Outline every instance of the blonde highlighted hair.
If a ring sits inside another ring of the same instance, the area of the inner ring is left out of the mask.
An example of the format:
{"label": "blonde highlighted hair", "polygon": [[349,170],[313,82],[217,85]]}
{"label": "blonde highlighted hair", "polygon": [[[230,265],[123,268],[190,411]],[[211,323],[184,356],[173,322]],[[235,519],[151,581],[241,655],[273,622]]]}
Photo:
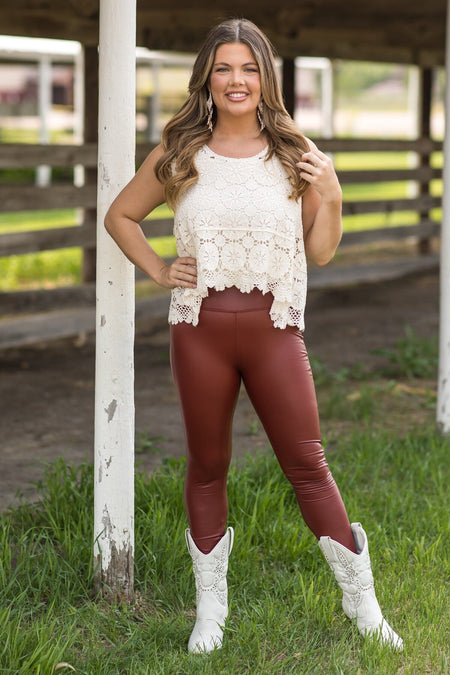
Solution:
{"label": "blonde highlighted hair", "polygon": [[[267,160],[276,155],[287,172],[292,188],[291,198],[298,200],[308,186],[308,182],[300,178],[298,169],[295,165],[310,148],[306,139],[297,129],[285,108],[275,65],[273,48],[269,40],[255,24],[245,19],[230,19],[211,29],[196,58],[189,83],[189,96],[181,108],[168,123],[163,132],[161,142],[164,152],[155,167],[155,172],[159,180],[164,184],[166,201],[170,206],[174,207],[181,192],[198,180],[198,174],[193,157],[202,145],[207,144],[211,134],[206,124],[207,114],[208,83],[217,48],[225,43],[241,43],[247,45],[252,52],[259,68],[263,105],[263,117],[268,143]],[[214,123],[216,111],[214,107],[213,118]]]}

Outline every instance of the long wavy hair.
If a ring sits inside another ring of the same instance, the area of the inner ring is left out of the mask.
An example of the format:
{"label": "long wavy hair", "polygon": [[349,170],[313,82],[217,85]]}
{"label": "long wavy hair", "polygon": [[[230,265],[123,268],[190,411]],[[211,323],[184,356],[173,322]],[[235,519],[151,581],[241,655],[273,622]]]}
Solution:
{"label": "long wavy hair", "polygon": [[[208,111],[207,109],[208,85],[217,48],[224,43],[242,43],[250,48],[259,67],[263,105],[263,118],[268,141],[267,160],[276,155],[285,169],[292,187],[290,198],[298,200],[308,186],[308,182],[300,178],[298,169],[295,165],[309,148],[308,142],[295,126],[283,103],[283,99],[274,61],[274,50],[269,40],[255,24],[245,19],[229,19],[211,29],[196,58],[189,83],[189,96],[178,112],[173,116],[164,129],[161,142],[164,153],[155,166],[156,177],[164,184],[166,201],[173,208],[181,192],[198,180],[198,173],[194,161],[194,157],[199,148],[207,143],[211,135],[206,123]],[[214,105],[213,112],[213,125],[217,114]]]}

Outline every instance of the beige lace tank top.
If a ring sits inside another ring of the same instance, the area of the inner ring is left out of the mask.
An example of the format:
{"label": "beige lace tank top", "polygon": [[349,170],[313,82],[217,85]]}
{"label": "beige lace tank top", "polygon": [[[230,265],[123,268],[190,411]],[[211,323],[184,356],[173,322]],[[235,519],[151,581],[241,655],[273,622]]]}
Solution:
{"label": "beige lace tank top", "polygon": [[304,313],[307,284],[307,270],[303,238],[301,198],[298,202],[288,198],[291,188],[287,175],[280,162],[275,156],[265,162],[266,150],[247,158],[231,158],[219,155],[204,145],[196,155],[195,162],[199,175],[198,181],[182,193],[175,211],[174,227],[178,256],[196,257],[198,278],[196,289],[173,288],[168,323],[187,322],[197,326],[202,299],[207,296],[209,287],[220,290],[233,286],[246,293],[257,287],[262,293],[272,292],[274,299],[269,312],[275,327],[284,328],[289,325],[304,329]]}

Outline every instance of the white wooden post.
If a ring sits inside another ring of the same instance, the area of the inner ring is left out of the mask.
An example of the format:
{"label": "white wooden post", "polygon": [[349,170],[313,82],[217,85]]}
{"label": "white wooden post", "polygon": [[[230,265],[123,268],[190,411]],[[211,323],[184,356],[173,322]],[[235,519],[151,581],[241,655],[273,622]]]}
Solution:
{"label": "white wooden post", "polygon": [[133,175],[135,168],[135,66],[136,0],[100,0],[99,69],[99,156],[98,161],[97,314],[95,429],[94,555],[97,566],[96,586],[107,596],[131,600],[133,595],[134,530],[134,374],[133,351],[134,329],[134,269],[106,232],[103,222],[108,207],[117,194]]}
{"label": "white wooden post", "polygon": [[333,62],[329,59],[325,59],[321,74],[321,90],[322,128],[322,135],[326,138],[332,138],[334,134],[334,69]]}
{"label": "white wooden post", "polygon": [[[445,96],[445,128],[444,151],[443,190],[443,213],[441,231],[440,291],[440,329],[439,352],[438,394],[437,405],[437,421],[444,434],[450,433],[450,83],[447,78]],[[446,53],[446,69],[447,77],[450,72],[450,0],[447,0]]]}
{"label": "white wooden post", "polygon": [[[84,84],[84,47],[80,46],[80,50],[76,53],[74,63],[74,140],[75,144],[82,144],[84,137],[84,121],[85,107]],[[84,185],[85,179],[84,165],[76,165],[74,168],[74,185],[79,186]],[[82,220],[82,209],[80,215],[79,223],[81,224]]]}
{"label": "white wooden post", "polygon": [[[39,122],[39,142],[47,145],[50,141],[50,122],[49,118],[52,102],[52,63],[49,55],[41,55],[38,60],[39,77],[38,94]],[[49,186],[51,178],[51,167],[47,165],[39,165],[36,171],[36,184],[42,187]]]}

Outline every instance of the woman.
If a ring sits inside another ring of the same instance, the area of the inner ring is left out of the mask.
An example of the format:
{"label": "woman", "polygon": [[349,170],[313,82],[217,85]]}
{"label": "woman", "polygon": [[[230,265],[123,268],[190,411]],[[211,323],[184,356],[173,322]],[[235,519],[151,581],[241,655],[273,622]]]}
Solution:
{"label": "woman", "polygon": [[[228,610],[226,574],[234,535],[227,523],[226,479],[231,455],[231,424],[242,379],[286,476],[292,484],[305,522],[319,540],[319,545],[343,591],[343,608],[348,617],[356,618],[359,630],[401,650],[402,641],[383,618],[374,591],[366,536],[359,522],[350,524],[342,499],[327,465],[321,443],[315,390],[302,334],[306,287],[306,256],[321,266],[332,258],[341,238],[341,191],[331,160],[297,130],[283,105],[271,45],[259,29],[248,20],[229,20],[212,29],[197,57],[189,85],[189,98],[163,131],[162,143],[154,150],[108,210],[105,227],[129,259],[160,285],[173,290],[168,322],[171,326],[171,365],[181,404],[187,444],[185,500],[189,525],[185,538],[192,558],[197,591],[197,617],[188,647],[191,652],[208,652],[222,645],[223,629]],[[178,258],[169,266],[149,246],[138,224],[149,212],[166,200],[174,209]]]}

